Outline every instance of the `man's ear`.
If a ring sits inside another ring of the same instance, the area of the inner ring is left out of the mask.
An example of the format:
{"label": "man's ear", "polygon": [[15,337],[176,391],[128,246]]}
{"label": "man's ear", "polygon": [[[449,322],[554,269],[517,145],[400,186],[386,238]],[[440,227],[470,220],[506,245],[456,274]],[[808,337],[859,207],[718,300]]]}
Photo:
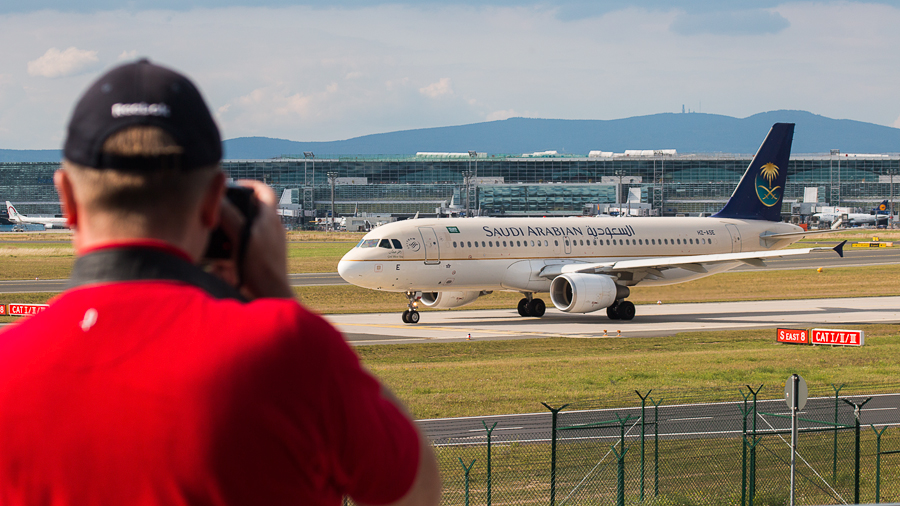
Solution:
{"label": "man's ear", "polygon": [[78,208],[76,203],[74,191],[71,180],[65,170],[61,168],[54,172],[54,183],[60,198],[62,212],[66,219],[67,226],[72,229],[76,229],[78,224]]}
{"label": "man's ear", "polygon": [[220,207],[225,190],[226,182],[225,174],[219,170],[210,181],[204,194],[201,203],[201,222],[204,227],[211,230],[217,226],[220,218]]}

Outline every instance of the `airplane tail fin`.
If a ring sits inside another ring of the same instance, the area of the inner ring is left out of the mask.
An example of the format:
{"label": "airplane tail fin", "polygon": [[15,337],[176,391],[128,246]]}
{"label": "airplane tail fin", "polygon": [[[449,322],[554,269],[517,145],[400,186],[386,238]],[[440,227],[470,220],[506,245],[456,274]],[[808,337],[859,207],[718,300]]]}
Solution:
{"label": "airplane tail fin", "polygon": [[5,201],[6,205],[8,214],[8,219],[12,221],[18,221],[19,217],[19,215],[16,210],[14,206],[12,205],[10,201]]}
{"label": "airplane tail fin", "polygon": [[875,209],[875,214],[888,214],[889,210],[889,203],[887,199],[884,199]]}
{"label": "airplane tail fin", "polygon": [[292,204],[293,190],[289,189],[284,189],[284,190],[281,197],[280,196],[279,205]]}
{"label": "airplane tail fin", "polygon": [[776,123],[770,130],[726,205],[712,217],[775,221],[781,221],[781,207],[786,181],[787,169],[795,124],[791,123]]}

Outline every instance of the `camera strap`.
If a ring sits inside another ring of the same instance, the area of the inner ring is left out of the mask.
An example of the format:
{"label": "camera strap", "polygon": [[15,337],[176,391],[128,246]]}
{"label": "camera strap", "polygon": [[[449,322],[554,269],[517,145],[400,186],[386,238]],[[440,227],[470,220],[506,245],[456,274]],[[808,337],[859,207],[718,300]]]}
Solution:
{"label": "camera strap", "polygon": [[103,249],[91,252],[78,258],[74,265],[68,288],[72,288],[101,283],[149,280],[166,280],[179,281],[202,289],[217,299],[231,299],[246,301],[237,289],[215,276],[204,271],[199,267],[182,258],[159,249],[135,246],[124,246],[115,248]]}

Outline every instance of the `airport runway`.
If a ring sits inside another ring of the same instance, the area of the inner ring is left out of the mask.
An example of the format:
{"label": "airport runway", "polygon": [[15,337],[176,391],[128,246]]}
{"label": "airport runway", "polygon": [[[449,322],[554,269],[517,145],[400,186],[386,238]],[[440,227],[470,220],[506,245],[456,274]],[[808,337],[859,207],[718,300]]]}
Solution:
{"label": "airport runway", "polygon": [[[64,290],[68,282],[68,279],[44,280],[34,279],[36,280],[14,280],[0,281],[0,293],[29,293],[52,292],[60,292]],[[289,278],[292,286],[315,286],[348,284],[336,273],[306,273],[304,274],[290,274]]]}
{"label": "airport runway", "polygon": [[567,314],[550,307],[542,318],[522,318],[515,309],[484,310],[421,311],[421,322],[416,325],[402,324],[399,311],[392,313],[339,315],[324,315],[327,319],[340,329],[352,345],[465,341],[469,334],[475,340],[498,340],[552,337],[584,338],[647,337],[662,337],[684,332],[790,327],[805,328],[817,327],[824,328],[836,327],[850,329],[857,325],[900,322],[900,297],[882,297],[790,300],[648,305],[638,305],[636,318],[631,321],[609,320],[603,311],[585,314]]}
{"label": "airport runway", "polygon": [[[418,420],[417,424],[436,446],[456,446],[486,443],[485,423],[489,429],[496,422],[491,441],[500,444],[513,441],[520,443],[550,442],[552,418],[549,411],[532,413]],[[740,437],[742,430],[741,406],[737,401],[711,404],[683,404],[661,405],[658,412],[660,437],[664,439],[679,439],[717,437]],[[640,404],[638,400],[637,406],[584,411],[561,411],[558,420],[558,427],[571,427],[604,421],[632,418],[626,425],[626,438],[632,441],[640,436]],[[900,394],[878,394],[860,410],[863,427],[893,425],[900,421]],[[759,400],[757,407],[759,414],[757,429],[760,436],[790,430],[790,419],[782,417],[791,414],[783,399]],[[559,430],[558,437],[561,442],[570,441],[601,440],[613,443],[620,438],[619,424],[610,424],[601,428],[569,429]],[[834,397],[810,398],[804,410],[800,411],[800,418],[832,421]],[[850,407],[840,403],[840,422],[850,424],[852,415]],[[799,423],[799,429],[822,429],[830,426],[803,421]],[[870,396],[841,396],[858,404]],[[646,414],[651,422],[654,415],[650,402]],[[653,429],[651,425],[647,429],[651,442]]]}

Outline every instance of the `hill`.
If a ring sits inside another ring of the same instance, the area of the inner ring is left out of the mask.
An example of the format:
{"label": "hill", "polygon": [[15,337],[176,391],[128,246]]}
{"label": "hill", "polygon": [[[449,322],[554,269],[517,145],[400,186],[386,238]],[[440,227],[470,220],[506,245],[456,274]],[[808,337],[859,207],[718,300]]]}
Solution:
{"label": "hill", "polygon": [[803,111],[776,111],[753,115],[743,119],[711,114],[660,114],[613,120],[563,120],[518,118],[465,125],[411,130],[369,135],[341,141],[323,142],[298,142],[260,137],[231,139],[225,142],[226,157],[232,159],[255,159],[276,157],[285,154],[301,155],[305,151],[314,152],[317,156],[336,155],[412,154],[423,151],[448,152],[464,152],[472,150],[494,154],[515,154],[552,150],[567,154],[587,154],[592,150],[621,152],[627,149],[676,149],[682,153],[754,153],[772,124],[778,122],[793,122],[797,124],[792,152],[797,153],[826,153],[831,149],[839,149],[843,152],[868,153],[900,152],[900,129],[850,120],[837,120]]}
{"label": "hill", "polygon": [[[311,151],[319,157],[361,155],[409,155],[419,152],[464,152],[471,150],[493,154],[518,154],[553,149],[564,154],[587,154],[592,150],[621,152],[627,149],[675,149],[682,153],[754,153],[772,124],[778,122],[797,123],[792,153],[826,153],[832,148],[847,153],[900,153],[900,129],[852,120],[837,120],[803,111],[782,110],[757,114],[746,118],[697,113],[667,113],[611,120],[572,120],[519,118],[455,126],[418,129],[368,135],[345,140],[325,142],[302,142],[261,137],[243,137],[224,141],[225,159],[265,159]],[[59,159],[59,150],[0,150],[0,161],[55,161]]]}

